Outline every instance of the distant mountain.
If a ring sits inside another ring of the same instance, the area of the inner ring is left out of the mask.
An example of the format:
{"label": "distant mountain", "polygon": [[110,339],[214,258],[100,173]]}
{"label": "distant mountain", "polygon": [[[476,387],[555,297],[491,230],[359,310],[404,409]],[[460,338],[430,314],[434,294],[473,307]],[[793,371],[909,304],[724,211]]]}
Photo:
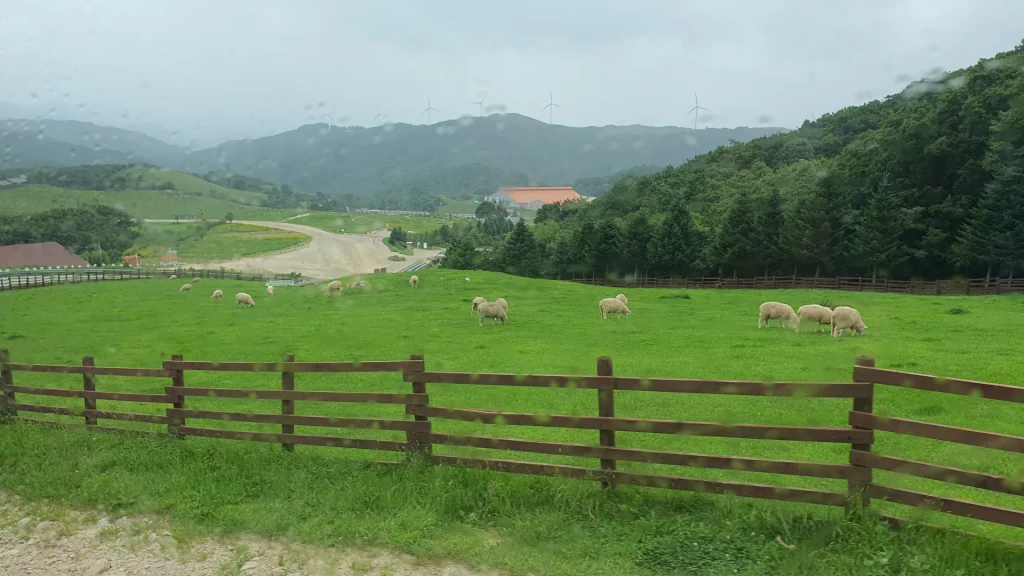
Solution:
{"label": "distant mountain", "polygon": [[97,151],[106,150],[128,154],[128,161],[144,161],[165,166],[182,162],[186,150],[138,132],[73,120],[31,119],[8,119],[0,127],[0,132],[37,135]]}
{"label": "distant mountain", "polygon": [[32,132],[0,130],[0,169],[23,168],[32,168],[46,166],[67,166],[89,164],[128,164],[134,162],[132,154],[108,149],[94,149],[93,147],[76,145]]}
{"label": "distant mountain", "polygon": [[372,128],[329,128],[324,124],[306,125],[291,131],[264,138],[231,142],[189,154],[179,168],[198,173],[211,170],[239,172],[305,190],[372,196],[393,192],[396,186],[413,186],[419,177],[458,167],[476,164],[511,174],[525,174],[531,182],[542,184],[569,184],[579,178],[604,176],[641,165],[677,165],[733,141],[743,142],[786,130],[779,128],[692,129],[675,127],[613,126],[579,128],[547,124],[518,114],[509,114],[449,121],[428,126],[396,124]]}

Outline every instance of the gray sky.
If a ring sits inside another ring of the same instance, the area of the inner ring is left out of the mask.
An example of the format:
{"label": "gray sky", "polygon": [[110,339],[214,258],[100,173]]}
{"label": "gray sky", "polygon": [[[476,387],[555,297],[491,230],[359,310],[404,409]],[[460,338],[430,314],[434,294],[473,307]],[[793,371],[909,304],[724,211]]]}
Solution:
{"label": "gray sky", "polygon": [[473,102],[487,91],[486,103],[544,120],[549,88],[563,109],[555,111],[555,122],[574,126],[616,124],[693,125],[686,115],[697,91],[710,126],[769,125],[795,127],[808,118],[889,94],[936,69],[953,70],[1010,49],[1024,39],[1024,0],[719,0],[715,2],[621,0],[521,0],[498,3],[475,0],[400,0],[359,2],[343,0],[144,0],[0,0],[0,106],[17,111],[117,125],[157,125],[207,146],[223,139],[262,136],[320,120],[333,108],[338,124],[373,125],[377,104],[390,121],[418,123],[429,96],[435,109],[434,122],[477,112]]}

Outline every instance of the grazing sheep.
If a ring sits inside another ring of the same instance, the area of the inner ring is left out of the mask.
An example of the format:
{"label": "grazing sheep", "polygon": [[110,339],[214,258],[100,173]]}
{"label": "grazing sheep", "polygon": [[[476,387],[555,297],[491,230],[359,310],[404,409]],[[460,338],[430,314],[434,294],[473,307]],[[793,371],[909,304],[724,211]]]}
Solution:
{"label": "grazing sheep", "polygon": [[616,315],[617,319],[622,315],[630,316],[631,312],[625,303],[615,298],[607,298],[600,301],[599,306],[601,313],[603,319],[607,319],[607,314],[611,313]]}
{"label": "grazing sheep", "polygon": [[844,306],[839,306],[833,311],[832,324],[832,336],[837,337],[842,335],[843,331],[849,329],[862,336],[867,327],[864,324],[858,311],[850,307]]}
{"label": "grazing sheep", "polygon": [[201,280],[201,278],[197,277],[192,279],[191,283],[196,284],[194,283],[199,283]]}
{"label": "grazing sheep", "polygon": [[267,288],[267,295],[269,296],[273,296],[274,294],[274,288],[272,285],[268,285]]}
{"label": "grazing sheep", "polygon": [[758,328],[764,327],[768,327],[769,321],[775,319],[780,320],[780,325],[784,327],[789,326],[795,330],[799,330],[799,320],[790,305],[776,302],[765,302],[759,306],[759,313]]}
{"label": "grazing sheep", "polygon": [[336,280],[329,283],[327,287],[328,289],[328,297],[332,296],[336,291],[340,297],[342,289],[341,281]]}
{"label": "grazing sheep", "polygon": [[176,280],[177,278],[177,276],[173,274],[169,277],[169,280]]}
{"label": "grazing sheep", "polygon": [[417,288],[418,286],[419,281],[418,276],[414,275],[410,277],[409,281],[409,285],[413,288]]}
{"label": "grazing sheep", "polygon": [[179,292],[190,291],[191,291],[192,287],[192,285],[188,283],[186,283],[179,288]]}
{"label": "grazing sheep", "polygon": [[618,300],[624,304],[628,306],[628,301],[627,297],[623,294],[619,294],[615,296],[615,299]]}
{"label": "grazing sheep", "polygon": [[240,307],[245,304],[248,307],[254,307],[255,304],[251,296],[246,293],[236,293],[236,307]]}
{"label": "grazing sheep", "polygon": [[472,302],[472,314],[476,313],[479,305],[487,302],[485,298],[479,297],[475,297]]}
{"label": "grazing sheep", "polygon": [[484,302],[477,305],[477,310],[479,317],[479,325],[483,327],[483,318],[489,318],[497,320],[503,325],[507,320],[507,314],[505,308],[496,302],[494,303]]}
{"label": "grazing sheep", "polygon": [[821,331],[821,325],[831,325],[833,313],[831,309],[827,307],[815,304],[800,306],[797,312],[797,315],[800,322],[818,322],[818,327],[816,331]]}
{"label": "grazing sheep", "polygon": [[503,298],[499,298],[495,300],[495,303],[500,305],[506,312],[506,314],[508,309],[508,305],[507,301]]}
{"label": "grazing sheep", "polygon": [[217,300],[219,301],[223,296],[223,291],[219,289],[218,289],[213,292],[213,293],[211,297],[212,300]]}

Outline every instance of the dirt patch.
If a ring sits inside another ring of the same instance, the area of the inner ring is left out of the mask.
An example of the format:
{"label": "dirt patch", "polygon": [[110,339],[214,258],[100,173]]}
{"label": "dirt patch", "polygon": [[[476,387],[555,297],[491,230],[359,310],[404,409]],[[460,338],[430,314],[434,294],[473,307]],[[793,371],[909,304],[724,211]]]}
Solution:
{"label": "dirt patch", "polygon": [[375,576],[498,576],[496,572],[470,571],[455,565],[430,565],[419,562],[411,556],[380,551],[325,549],[290,542],[254,537],[189,540],[165,520],[143,517],[107,517],[98,512],[70,510],[22,503],[16,496],[0,493],[0,574],[7,576],[45,575],[50,576],[308,576],[346,575]]}

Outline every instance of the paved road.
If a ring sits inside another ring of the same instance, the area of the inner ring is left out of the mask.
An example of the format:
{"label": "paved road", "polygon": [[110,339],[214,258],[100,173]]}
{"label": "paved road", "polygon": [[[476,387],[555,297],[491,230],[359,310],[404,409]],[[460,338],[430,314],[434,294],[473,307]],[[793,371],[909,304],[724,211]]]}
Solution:
{"label": "paved road", "polygon": [[[313,227],[285,222],[251,221],[236,221],[238,223],[269,227],[305,234],[311,238],[310,243],[292,250],[219,262],[212,262],[203,266],[211,268],[223,267],[244,272],[299,273],[317,279],[327,279],[356,274],[372,273],[374,269],[385,267],[395,272],[408,263],[389,261],[388,257],[393,254],[381,241],[387,236],[387,231],[376,231],[370,234],[335,234]],[[435,256],[439,250],[417,250],[412,260]]]}

